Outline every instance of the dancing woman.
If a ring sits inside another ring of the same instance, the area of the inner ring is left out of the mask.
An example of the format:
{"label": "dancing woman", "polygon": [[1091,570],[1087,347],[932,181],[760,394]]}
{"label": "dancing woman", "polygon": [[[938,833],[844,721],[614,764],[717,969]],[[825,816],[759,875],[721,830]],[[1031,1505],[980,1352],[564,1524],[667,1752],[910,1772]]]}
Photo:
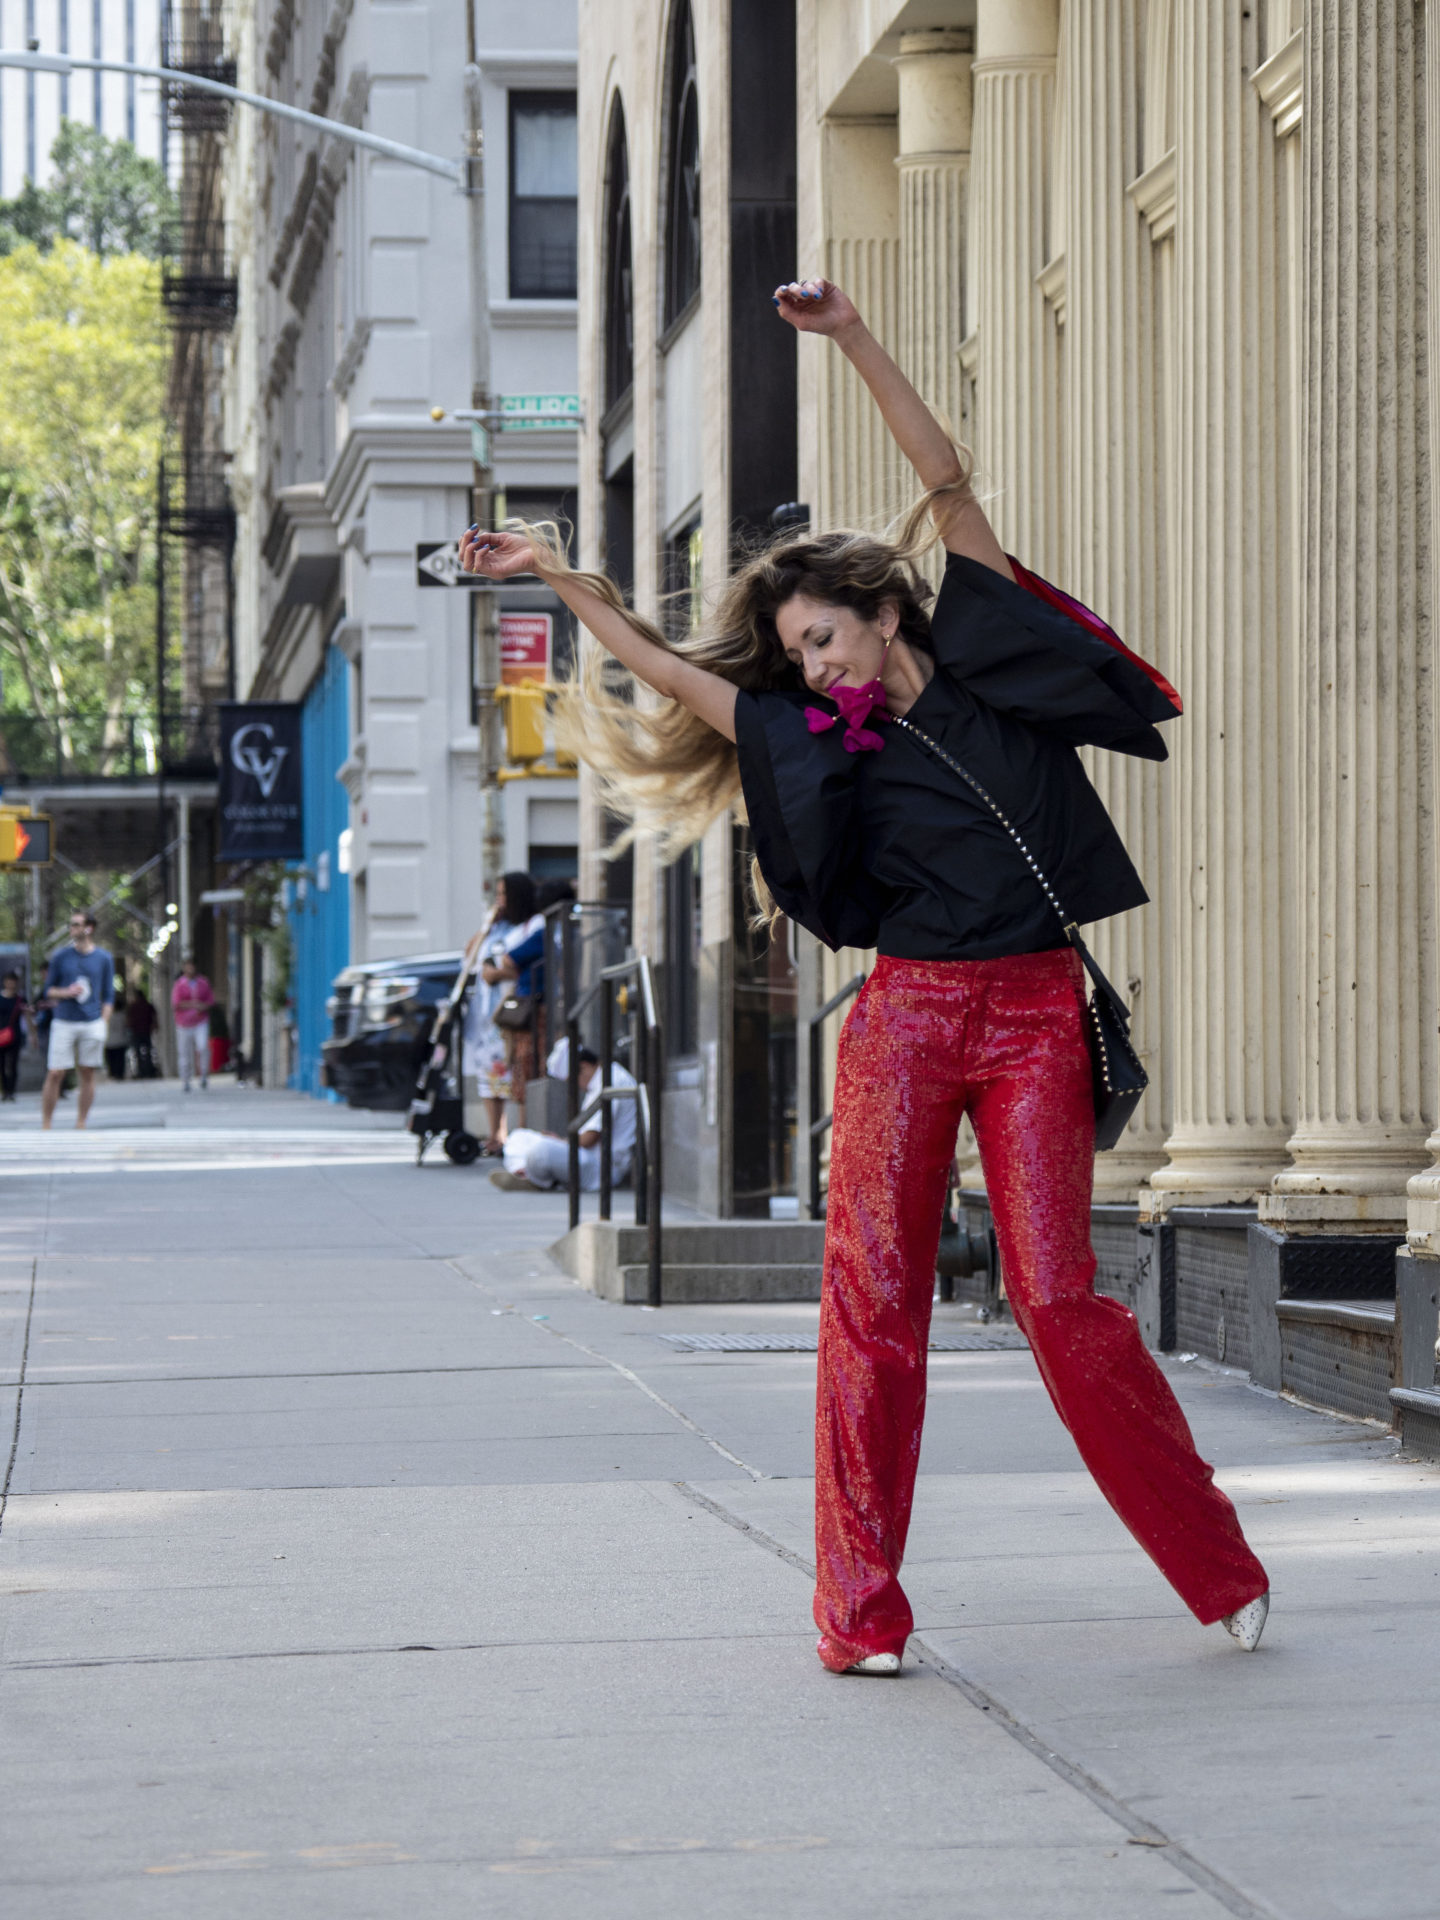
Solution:
{"label": "dancing woman", "polygon": [[[899,1580],[919,1454],[936,1252],[947,1177],[962,1114],[973,1122],[1012,1306],[1058,1411],[1106,1498],[1202,1624],[1221,1620],[1243,1647],[1258,1643],[1269,1585],[1129,1310],[1096,1292],[1089,1234],[1095,1115],[1080,961],[1014,836],[1017,832],[1069,918],[1084,924],[1143,904],[1145,891],[1074,750],[1084,744],[1160,760],[1166,751],[1154,725],[1179,714],[1179,698],[1094,616],[1005,556],[974,493],[965,459],[837,286],[817,279],[778,288],[775,306],[797,330],[829,336],[860,374],[927,492],[893,542],[850,532],[783,539],[737,570],[702,632],[672,643],[630,611],[607,577],[570,570],[550,530],[468,531],[462,563],[492,578],[540,572],[605,650],[662,698],[657,704],[622,699],[593,648],[560,713],[571,743],[598,773],[608,801],[677,852],[742,791],[756,853],[761,913],[787,913],[831,947],[878,947],[878,960],[841,1033],[835,1095],[818,1376],[816,1479],[818,1656],[834,1672],[896,1673],[913,1620]],[[933,612],[915,562],[938,537],[949,553]],[[958,761],[991,796],[999,818],[952,769]]]}

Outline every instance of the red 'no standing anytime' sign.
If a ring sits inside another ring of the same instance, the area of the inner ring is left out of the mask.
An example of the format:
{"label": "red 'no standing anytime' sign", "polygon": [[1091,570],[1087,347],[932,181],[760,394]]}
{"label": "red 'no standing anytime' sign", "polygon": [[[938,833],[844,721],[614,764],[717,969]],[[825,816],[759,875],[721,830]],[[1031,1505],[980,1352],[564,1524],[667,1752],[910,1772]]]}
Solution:
{"label": "red 'no standing anytime' sign", "polygon": [[551,654],[552,615],[548,613],[503,613],[499,615],[501,679],[504,684],[517,684],[527,680],[548,682]]}

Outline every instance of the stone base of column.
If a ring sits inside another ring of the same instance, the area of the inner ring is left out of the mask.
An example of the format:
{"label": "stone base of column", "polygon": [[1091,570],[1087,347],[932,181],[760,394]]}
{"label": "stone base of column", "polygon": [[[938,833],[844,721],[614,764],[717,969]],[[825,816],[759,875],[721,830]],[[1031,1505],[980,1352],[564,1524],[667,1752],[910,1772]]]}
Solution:
{"label": "stone base of column", "polygon": [[1266,1192],[1286,1161],[1285,1140],[1276,1130],[1231,1128],[1175,1133],[1165,1145],[1171,1161],[1153,1173],[1139,1200],[1143,1218],[1160,1219],[1176,1206],[1209,1208],[1254,1205],[1258,1196]]}
{"label": "stone base of column", "polygon": [[1142,1143],[1135,1149],[1127,1151],[1123,1138],[1119,1148],[1096,1155],[1094,1171],[1094,1198],[1099,1201],[1137,1205],[1141,1194],[1156,1171],[1163,1156],[1163,1149],[1148,1148]]}
{"label": "stone base of column", "polygon": [[1407,1185],[1406,1196],[1407,1243],[1412,1252],[1422,1257],[1440,1259],[1440,1134],[1436,1134],[1426,1144],[1428,1153],[1436,1156],[1437,1163],[1411,1178]]}
{"label": "stone base of column", "polygon": [[1291,1165],[1276,1175],[1270,1192],[1261,1199],[1261,1219],[1279,1229],[1322,1229],[1332,1227],[1405,1232],[1407,1221],[1407,1184],[1424,1172],[1431,1155],[1413,1129],[1344,1127],[1331,1130],[1310,1129],[1290,1140]]}

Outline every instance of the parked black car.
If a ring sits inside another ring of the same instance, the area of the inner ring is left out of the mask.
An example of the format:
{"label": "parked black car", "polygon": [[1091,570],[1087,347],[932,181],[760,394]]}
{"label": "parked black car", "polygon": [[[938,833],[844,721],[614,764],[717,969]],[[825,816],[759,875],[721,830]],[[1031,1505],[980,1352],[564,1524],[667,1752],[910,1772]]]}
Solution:
{"label": "parked black car", "polygon": [[459,952],[402,957],[350,966],[337,975],[326,1008],[332,1022],[332,1034],[322,1045],[324,1083],[341,1094],[351,1107],[400,1112],[408,1110],[434,1021],[436,1006],[448,997],[462,960]]}

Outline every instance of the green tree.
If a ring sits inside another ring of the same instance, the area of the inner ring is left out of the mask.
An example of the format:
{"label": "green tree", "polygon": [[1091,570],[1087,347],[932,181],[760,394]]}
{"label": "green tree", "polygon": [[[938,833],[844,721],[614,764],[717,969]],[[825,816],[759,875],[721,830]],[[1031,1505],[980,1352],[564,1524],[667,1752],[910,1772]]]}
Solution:
{"label": "green tree", "polygon": [[106,734],[117,738],[124,714],[152,706],[155,481],[162,442],[166,355],[155,264],[138,253],[103,255],[61,238],[45,253],[27,242],[0,260],[0,602],[0,643],[7,731],[14,734],[25,714],[55,721],[66,712],[104,715]]}
{"label": "green tree", "polygon": [[52,178],[45,188],[28,181],[19,196],[0,203],[0,254],[7,254],[28,241],[46,251],[61,239],[75,240],[100,255],[133,252],[157,259],[163,251],[166,229],[176,215],[175,197],[159,164],[141,155],[129,141],[111,138],[83,123],[66,119],[51,149]]}

